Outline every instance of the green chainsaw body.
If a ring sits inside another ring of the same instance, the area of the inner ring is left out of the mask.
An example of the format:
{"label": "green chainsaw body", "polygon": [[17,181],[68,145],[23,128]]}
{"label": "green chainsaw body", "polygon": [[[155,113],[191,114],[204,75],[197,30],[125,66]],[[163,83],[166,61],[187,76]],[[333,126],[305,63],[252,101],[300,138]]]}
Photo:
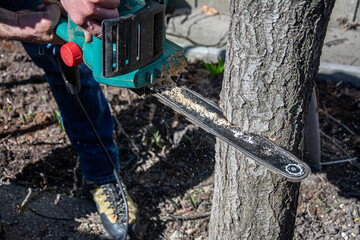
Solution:
{"label": "green chainsaw body", "polygon": [[[163,33],[163,38],[158,40],[163,41],[163,51],[161,55],[157,56],[155,60],[137,69],[131,69],[132,71],[105,77],[104,70],[105,59],[104,55],[104,38],[106,38],[103,33],[103,39],[93,37],[93,41],[90,43],[86,43],[83,30],[78,26],[68,17],[68,19],[61,19],[58,24],[55,30],[56,34],[67,42],[73,42],[77,44],[82,51],[84,63],[90,68],[96,81],[103,84],[127,88],[141,88],[146,85],[153,84],[154,79],[160,78],[164,69],[169,72],[174,72],[170,69],[176,69],[184,66],[183,62],[186,61],[183,55],[183,49],[179,46],[165,38],[165,33]],[[129,24],[132,26],[131,19],[135,19],[135,13],[146,12],[147,5],[144,1],[138,0],[123,0],[118,8],[119,16],[130,19]],[[119,56],[119,42],[112,40],[112,53],[113,59],[112,63],[114,70],[116,67],[116,56]],[[149,49],[147,52],[146,48],[141,50],[145,53],[153,50]],[[126,61],[125,66],[128,65],[128,60],[123,59],[122,61]],[[137,26],[140,30],[141,24],[137,24]],[[126,35],[130,38],[135,36],[129,36],[130,34]]]}

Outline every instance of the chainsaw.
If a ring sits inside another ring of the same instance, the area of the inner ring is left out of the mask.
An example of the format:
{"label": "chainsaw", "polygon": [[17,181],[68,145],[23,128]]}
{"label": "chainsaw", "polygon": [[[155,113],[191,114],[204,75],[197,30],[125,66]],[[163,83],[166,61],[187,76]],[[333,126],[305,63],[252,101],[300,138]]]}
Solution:
{"label": "chainsaw", "polygon": [[74,66],[84,62],[92,71],[96,81],[103,84],[135,90],[147,88],[161,102],[183,115],[192,122],[234,147],[270,170],[295,182],[304,179],[310,172],[308,165],[270,140],[262,136],[250,133],[246,133],[226,120],[220,108],[197,93],[185,87],[177,87],[175,81],[184,70],[187,64],[183,49],[165,38],[165,15],[166,3],[162,0],[122,0],[118,8],[119,14],[118,18],[102,20],[102,39],[94,37],[92,43],[86,43],[82,29],[69,19],[61,19],[56,29],[56,34],[67,42],[60,50],[62,59],[67,66]]}

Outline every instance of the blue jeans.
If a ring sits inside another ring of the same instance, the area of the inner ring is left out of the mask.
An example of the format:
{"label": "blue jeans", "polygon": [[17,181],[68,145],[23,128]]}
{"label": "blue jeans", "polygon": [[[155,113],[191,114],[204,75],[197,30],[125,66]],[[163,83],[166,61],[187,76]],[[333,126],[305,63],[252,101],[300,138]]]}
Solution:
{"label": "blue jeans", "polygon": [[[80,111],[72,95],[67,90],[56,64],[54,54],[57,50],[58,46],[50,44],[40,45],[36,44],[22,43],[25,49],[37,66],[44,69],[47,81],[60,110],[64,126],[70,140],[79,153],[81,169],[84,177],[95,182],[100,183],[107,182],[114,179],[113,173],[112,169],[94,135],[91,131],[85,118]],[[119,170],[118,150],[113,138],[113,123],[107,100],[105,98],[98,83],[94,80],[91,70],[83,64],[80,65],[81,89],[79,93],[79,97],[91,120],[109,153],[118,170]]]}
{"label": "blue jeans", "polygon": [[[60,110],[64,126],[67,134],[71,142],[75,147],[79,154],[82,173],[84,177],[97,183],[102,183],[114,180],[113,171],[94,135],[91,131],[86,120],[80,111],[73,97],[67,90],[56,63],[55,54],[59,51],[59,47],[51,44],[38,44],[22,43],[25,49],[37,66],[44,69],[47,81],[50,85],[50,88]],[[98,83],[94,80],[91,70],[83,64],[80,65],[81,89],[79,96],[91,120],[109,153],[119,172],[119,157],[118,149],[113,138],[113,123],[107,100],[105,98]],[[13,11],[25,9],[33,9],[33,0],[17,0],[13,1],[5,0],[0,0],[0,7]]]}
{"label": "blue jeans", "polygon": [[[53,95],[59,107],[65,129],[70,140],[77,150],[79,154],[82,172],[84,177],[98,183],[106,182],[114,179],[112,169],[94,135],[91,131],[86,120],[80,111],[72,95],[68,93],[66,87],[56,64],[55,55],[58,50],[58,46],[47,44],[37,45],[39,44],[22,43],[25,49],[37,66],[44,69],[46,77]],[[83,64],[79,66],[81,81],[81,89],[79,96],[89,116],[117,168],[119,170],[118,150],[113,138],[113,123],[107,100],[105,98],[98,83],[94,80],[91,70]]]}

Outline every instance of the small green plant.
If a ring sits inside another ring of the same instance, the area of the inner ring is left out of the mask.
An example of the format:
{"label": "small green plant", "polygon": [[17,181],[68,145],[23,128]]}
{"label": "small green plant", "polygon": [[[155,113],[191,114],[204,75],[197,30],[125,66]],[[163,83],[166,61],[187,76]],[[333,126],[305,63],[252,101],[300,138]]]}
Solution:
{"label": "small green plant", "polygon": [[60,127],[62,131],[66,131],[65,130],[63,123],[61,119],[61,115],[59,111],[57,109],[55,112],[54,110],[54,114],[56,118],[58,121]]}
{"label": "small green plant", "polygon": [[185,134],[183,136],[184,139],[192,144],[193,142],[190,136],[189,136]]}
{"label": "small green plant", "polygon": [[40,100],[43,102],[46,102],[47,100],[48,99],[44,96],[41,96]]}
{"label": "small green plant", "polygon": [[196,210],[197,206],[197,203],[195,197],[195,196],[192,191],[188,190],[187,192],[187,196],[182,199],[186,200],[190,200],[191,202],[191,203]]}
{"label": "small green plant", "polygon": [[28,112],[29,118],[30,116],[30,121],[33,121],[34,119],[34,114],[32,108],[29,108]]}
{"label": "small green plant", "polygon": [[204,67],[209,71],[213,78],[215,78],[219,76],[223,73],[224,69],[224,65],[225,61],[224,58],[219,58],[217,63],[212,63],[214,62],[208,63],[204,62],[204,61],[202,62]]}
{"label": "small green plant", "polygon": [[190,193],[190,198],[191,202],[195,209],[197,208],[197,201],[196,203],[195,196],[194,195]]}
{"label": "small green plant", "polygon": [[166,197],[166,202],[167,202],[172,205],[177,209],[178,209],[181,207],[170,198]]}
{"label": "small green plant", "polygon": [[316,197],[316,201],[323,206],[326,213],[329,213],[333,208],[334,207],[330,206],[324,202],[317,196],[314,197]]}
{"label": "small green plant", "polygon": [[311,213],[310,210],[310,203],[307,203],[307,208],[306,209],[308,214],[310,218],[314,220],[315,219]]}
{"label": "small green plant", "polygon": [[162,146],[162,141],[161,136],[159,132],[159,131],[154,128],[151,128],[150,131],[151,135],[152,135],[150,139],[152,145],[153,145],[159,148],[162,148],[163,144]]}
{"label": "small green plant", "polygon": [[7,110],[8,114],[9,113],[12,107],[12,103],[9,98],[6,98],[6,101],[8,105]]}
{"label": "small green plant", "polygon": [[20,117],[22,120],[23,125],[27,124],[26,123],[26,116],[24,114],[20,114]]}

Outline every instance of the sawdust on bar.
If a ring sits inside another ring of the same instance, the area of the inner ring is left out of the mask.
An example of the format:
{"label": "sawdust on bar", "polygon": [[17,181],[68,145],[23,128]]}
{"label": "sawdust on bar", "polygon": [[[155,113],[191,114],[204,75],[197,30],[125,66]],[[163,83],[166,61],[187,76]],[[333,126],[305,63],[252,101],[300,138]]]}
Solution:
{"label": "sawdust on bar", "polygon": [[[153,79],[153,87],[152,85],[153,90],[161,94],[182,105],[187,109],[190,109],[195,112],[199,116],[203,118],[207,118],[218,125],[227,126],[231,126],[231,123],[224,118],[218,115],[217,113],[210,111],[205,107],[195,102],[190,98],[187,97],[182,93],[181,88],[177,87],[176,83],[173,79],[177,80],[181,73],[178,69],[184,69],[186,66],[186,60],[180,56],[181,54],[178,56],[171,56],[179,61],[179,65],[174,66],[170,64],[170,68],[167,66],[163,66],[162,69],[161,77]],[[171,60],[168,62],[172,63],[175,60]]]}
{"label": "sawdust on bar", "polygon": [[201,117],[199,118],[207,119],[217,125],[226,128],[232,132],[236,138],[240,137],[243,138],[245,134],[241,131],[240,131],[226,119],[215,112],[210,111],[205,107],[197,103],[190,98],[183,94],[181,88],[177,87],[176,81],[184,70],[187,65],[186,59],[182,57],[184,55],[180,52],[168,59],[169,64],[170,62],[170,67],[163,65],[161,71],[161,76],[153,79],[152,89],[160,94],[185,107],[185,108],[194,112],[196,116]]}

